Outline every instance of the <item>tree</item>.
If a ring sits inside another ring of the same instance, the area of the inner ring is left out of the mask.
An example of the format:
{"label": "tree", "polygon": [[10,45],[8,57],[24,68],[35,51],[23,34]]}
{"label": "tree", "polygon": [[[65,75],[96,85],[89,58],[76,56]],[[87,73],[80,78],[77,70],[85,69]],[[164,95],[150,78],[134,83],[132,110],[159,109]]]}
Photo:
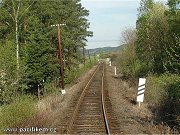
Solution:
{"label": "tree", "polygon": [[150,41],[148,43],[150,54],[152,59],[151,59],[153,66],[153,71],[157,73],[162,73],[166,71],[165,65],[166,61],[166,55],[165,51],[167,47],[168,42],[168,24],[167,19],[164,13],[165,13],[165,7],[162,3],[156,2],[158,3],[155,3],[149,13],[148,26],[147,35],[148,33],[148,39],[146,40]]}
{"label": "tree", "polygon": [[140,63],[144,63],[142,64],[147,66],[143,68],[145,68],[150,71],[151,65],[151,55],[146,55],[152,52],[148,51],[152,48],[149,47],[149,41],[147,39],[149,38],[147,32],[148,34],[147,30],[148,32],[148,26],[149,12],[152,8],[153,4],[154,4],[152,0],[141,0],[140,4],[140,8],[138,9],[139,13],[138,14],[138,18],[136,24],[137,33],[136,48],[136,52],[138,59],[142,62]]}
{"label": "tree", "polygon": [[5,40],[3,44],[1,42],[0,45],[0,78],[0,105],[5,103],[9,103],[16,94],[17,92],[18,84],[16,84],[16,63],[16,59],[15,46],[14,42]]}
{"label": "tree", "polygon": [[167,50],[166,48],[167,58],[166,67],[169,72],[174,72],[179,74],[180,72],[180,40],[180,1],[178,0],[169,0],[168,3],[169,8],[166,12],[168,22],[169,26],[169,42]]}
{"label": "tree", "polygon": [[29,90],[36,92],[38,84],[42,83],[44,79],[45,83],[49,83],[55,80],[59,80],[59,65],[57,43],[57,29],[50,27],[50,25],[55,24],[64,23],[67,25],[61,28],[61,41],[63,54],[63,58],[65,66],[65,70],[73,70],[77,68],[82,59],[80,49],[85,46],[86,38],[88,36],[92,36],[92,32],[88,31],[89,23],[86,17],[89,15],[89,11],[82,7],[80,0],[66,0],[46,1],[42,0],[34,1],[29,0],[25,1],[3,0],[0,6],[0,12],[3,16],[0,16],[0,30],[1,41],[5,43],[5,39],[9,40],[13,39],[16,40],[16,51],[17,59],[16,66],[20,62],[24,63],[23,65],[26,72],[24,76],[23,84],[27,85]]}
{"label": "tree", "polygon": [[[5,17],[1,17],[0,19],[2,24],[6,25],[5,29],[9,29],[6,27],[8,27],[15,32],[16,49],[16,55],[17,63],[16,61],[17,69],[17,74],[18,76],[19,66],[19,32],[20,34],[19,29],[19,27],[22,25],[23,21],[22,19],[24,15],[32,5],[35,2],[33,2],[29,5],[27,5],[27,2],[24,2],[20,0],[19,1],[11,0],[12,1],[7,0],[3,0],[1,3],[0,13],[1,11],[2,13],[8,15]],[[8,30],[3,30],[6,31]]]}
{"label": "tree", "polygon": [[29,87],[30,88],[36,92],[37,88],[39,84],[43,84],[44,81],[47,81],[50,76],[51,72],[52,74],[51,65],[51,53],[52,55],[50,43],[48,40],[48,29],[43,28],[43,25],[39,19],[40,18],[34,17],[36,16],[32,16],[30,17],[29,18],[29,23],[28,23],[26,36],[27,36],[26,40],[26,44],[24,48],[24,60],[26,64],[27,70],[26,69],[27,79],[27,83]]}
{"label": "tree", "polygon": [[158,73],[162,73],[170,71],[167,67],[168,56],[167,51],[170,47],[171,42],[169,42],[169,37],[170,39],[169,32],[169,27],[168,23],[167,18],[165,15],[165,10],[166,12],[165,6],[161,3],[157,2],[150,6],[149,10],[146,10],[143,12],[138,14],[140,15],[137,22],[137,47],[136,47],[138,58],[142,61],[146,63],[147,63],[147,68],[149,68],[149,71],[151,72]]}
{"label": "tree", "polygon": [[134,28],[126,28],[121,34],[121,35],[123,39],[123,47],[120,52],[118,56],[118,62],[117,60],[118,66],[119,68],[124,75],[129,76],[133,76],[134,74],[136,58],[135,44],[136,38],[136,29]]}

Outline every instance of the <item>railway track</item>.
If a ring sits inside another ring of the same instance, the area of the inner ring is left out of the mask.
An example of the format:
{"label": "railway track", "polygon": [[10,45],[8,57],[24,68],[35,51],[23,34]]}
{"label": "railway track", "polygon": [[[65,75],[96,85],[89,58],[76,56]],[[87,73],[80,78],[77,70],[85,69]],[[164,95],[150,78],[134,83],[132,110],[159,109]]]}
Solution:
{"label": "railway track", "polygon": [[66,131],[67,134],[82,134],[80,133],[87,134],[91,134],[95,133],[104,134],[110,134],[121,133],[120,129],[119,124],[115,115],[113,112],[110,100],[107,89],[105,82],[104,84],[104,72],[105,68],[103,63],[102,63],[100,64],[99,64],[96,70],[82,92],[81,95],[77,101],[74,110],[70,110],[69,122]]}

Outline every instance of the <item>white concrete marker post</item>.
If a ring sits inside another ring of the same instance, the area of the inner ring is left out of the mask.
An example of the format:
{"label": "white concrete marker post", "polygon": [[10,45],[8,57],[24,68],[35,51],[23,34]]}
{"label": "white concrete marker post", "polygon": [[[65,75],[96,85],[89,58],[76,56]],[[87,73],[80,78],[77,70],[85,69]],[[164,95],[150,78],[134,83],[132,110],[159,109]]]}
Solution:
{"label": "white concrete marker post", "polygon": [[146,79],[144,78],[139,78],[138,92],[137,97],[137,102],[139,103],[139,107],[140,107],[140,103],[143,102],[144,98],[145,86]]}
{"label": "white concrete marker post", "polygon": [[65,90],[61,90],[61,92],[63,95],[67,92]]}
{"label": "white concrete marker post", "polygon": [[114,69],[115,69],[115,75],[117,75],[116,70],[116,65]]}

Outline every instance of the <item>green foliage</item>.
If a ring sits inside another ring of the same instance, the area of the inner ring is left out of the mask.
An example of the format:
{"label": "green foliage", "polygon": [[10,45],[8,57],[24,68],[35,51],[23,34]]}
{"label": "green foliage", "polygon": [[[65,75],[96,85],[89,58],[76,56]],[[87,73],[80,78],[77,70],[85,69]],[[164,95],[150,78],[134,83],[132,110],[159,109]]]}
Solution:
{"label": "green foliage", "polygon": [[169,26],[169,31],[168,48],[166,50],[167,54],[167,58],[166,67],[169,72],[172,72],[179,73],[180,65],[180,9],[179,4],[180,6],[180,1],[178,0],[168,0],[168,4],[169,8],[166,12],[167,19]]}
{"label": "green foliage", "polygon": [[47,96],[51,93],[58,93],[59,91],[59,89],[55,87],[52,86],[52,83],[46,82],[45,82],[43,90],[45,90],[43,92],[43,96]]}
{"label": "green foliage", "polygon": [[174,100],[179,100],[180,96],[180,88],[179,90],[180,77],[178,75],[174,74],[163,74],[159,76],[149,76],[147,80],[147,92],[146,99],[149,103],[156,104],[161,104],[165,99]]}
{"label": "green foliage", "polygon": [[170,126],[174,128],[175,126],[178,130],[179,129],[180,119],[179,120],[180,114],[179,116],[180,108],[179,104],[180,94],[180,78],[178,75],[174,74],[163,74],[159,76],[150,76],[147,78],[146,89],[145,98],[145,102],[146,102],[155,109],[161,119],[161,121],[165,121]]}
{"label": "green foliage", "polygon": [[82,67],[77,68],[79,69],[73,70],[66,70],[65,83],[65,84],[69,84],[70,83],[75,79],[84,73],[91,68],[96,64],[96,60],[91,60],[91,63],[90,61],[86,61],[85,67],[84,65],[78,65]]}
{"label": "green foliage", "polygon": [[[3,70],[8,69],[7,76],[14,79],[7,86],[9,88],[3,88],[3,94],[9,95],[13,96],[15,89],[16,91],[25,92],[21,90],[25,89],[33,93],[37,93],[38,86],[39,84],[44,85],[48,84],[56,80],[59,80],[60,75],[59,70],[59,59],[57,31],[57,27],[51,27],[51,25],[62,23],[64,23],[67,25],[61,27],[61,42],[63,55],[64,65],[64,70],[73,70],[77,69],[82,59],[82,55],[80,49],[86,45],[86,36],[92,36],[92,32],[87,30],[90,24],[87,19],[88,14],[89,16],[89,11],[82,7],[80,0],[64,0],[48,1],[40,0],[36,1],[26,0],[11,1],[7,0],[3,0],[0,4],[0,41],[2,41],[3,48],[0,48],[0,52],[4,50],[8,50],[2,53],[2,61],[8,61],[8,63],[3,63],[7,68],[3,67]],[[19,42],[19,49],[20,71],[19,76],[16,67],[16,61],[18,60],[16,56],[17,50],[15,43]],[[5,49],[6,40],[11,43],[13,50],[7,46]],[[9,60],[13,54],[13,61]],[[3,55],[8,54],[7,57],[3,56]],[[3,95],[6,100],[8,98]],[[70,71],[65,71],[66,74]],[[15,81],[16,87],[14,84]]]}
{"label": "green foliage", "polygon": [[[155,103],[160,103],[160,101],[164,101],[166,99],[174,100],[178,101],[180,97],[179,92],[180,94],[179,82],[180,82],[178,74],[179,74],[179,56],[180,52],[179,35],[178,37],[179,31],[179,23],[175,20],[172,22],[167,21],[172,17],[176,15],[176,19],[179,21],[178,17],[179,11],[179,0],[169,0],[168,4],[171,9],[166,9],[164,5],[158,2],[156,3],[150,0],[142,0],[140,5],[137,23],[137,37],[136,42],[130,43],[132,36],[128,39],[126,43],[126,47],[118,55],[117,62],[121,72],[124,74],[122,75],[137,77],[147,77],[149,74],[150,76],[148,79],[148,95],[149,95],[147,100],[155,100],[154,104]],[[151,75],[160,75],[156,77],[151,77]],[[126,31],[125,34],[130,35]],[[166,74],[168,73],[175,73],[173,74]],[[136,49],[135,54],[133,53]],[[173,23],[171,27],[171,23]],[[171,28],[172,26],[174,30]]]}
{"label": "green foliage", "polygon": [[[179,73],[180,66],[179,64],[180,54],[179,56],[180,50],[180,46],[179,42],[180,40],[177,29],[178,29],[179,25],[178,20],[179,22],[179,10],[175,10],[173,6],[178,7],[178,2],[174,2],[170,1],[169,0],[170,6],[169,12],[163,4],[158,2],[154,3],[150,0],[142,0],[138,18],[137,23],[137,32],[136,51],[138,59],[143,63],[146,63],[147,65],[151,65],[151,70],[150,72],[154,73],[158,73],[158,74],[167,72],[174,73]],[[146,3],[152,3],[150,6]],[[172,4],[173,3],[176,5],[172,6]],[[177,18],[178,21],[176,21]]]}
{"label": "green foliage", "polygon": [[2,104],[7,103],[11,101],[14,95],[17,90],[16,77],[16,67],[15,62],[16,58],[15,49],[14,43],[9,41],[4,42],[6,43],[1,43],[0,46],[0,79],[0,104]]}
{"label": "green foliage", "polygon": [[166,28],[167,23],[165,19],[164,12],[164,8],[162,4],[160,3],[155,3],[157,4],[153,4],[145,13],[143,11],[139,11],[144,13],[140,13],[141,15],[137,22],[138,27],[137,36],[137,49],[136,47],[138,58],[143,62],[153,65],[152,67],[152,71],[155,72],[160,72],[158,73],[164,72],[163,64],[164,52],[164,47],[163,47],[165,43],[164,38],[166,38],[165,32],[166,34],[167,30],[167,26]]}
{"label": "green foliage", "polygon": [[147,78],[145,98],[145,102],[146,102],[155,110],[156,116],[162,120],[159,121],[165,121],[172,128],[176,127],[179,131],[180,115],[180,99],[180,79],[179,75],[180,71],[180,36],[179,38],[180,30],[180,22],[180,12],[179,8],[180,0],[169,0],[168,3],[169,8],[166,8],[164,4],[159,2],[154,2],[151,0],[141,0],[140,5],[137,23],[136,24],[136,29],[137,29],[135,42],[130,42],[133,36],[127,32],[121,36],[125,37],[126,45],[122,51],[120,51],[116,60],[121,73],[126,76],[131,76],[137,78],[142,77]]}
{"label": "green foliage", "polygon": [[148,66],[147,64],[142,62],[137,59],[138,60],[136,60],[127,67],[128,68],[130,72],[127,73],[127,75],[131,74],[131,76],[140,77],[144,77],[151,73],[152,72],[150,72],[152,68],[150,64]]}
{"label": "green foliage", "polygon": [[[126,47],[124,50],[119,53],[116,61],[118,64],[117,65],[122,73],[122,74],[126,76],[131,75],[133,71],[132,72],[133,68],[132,63],[130,61],[130,59],[133,59],[133,57],[130,53],[130,50]],[[129,64],[131,63],[131,65]]]}
{"label": "green foliage", "polygon": [[180,8],[179,4],[180,6],[180,1],[178,0],[168,0],[168,2],[169,10],[165,13],[167,13],[169,23],[171,31],[179,37],[180,37]]}
{"label": "green foliage", "polygon": [[0,116],[1,121],[0,122],[0,129],[2,132],[4,128],[17,127],[24,122],[28,121],[28,119],[29,119],[35,114],[36,110],[35,105],[33,101],[33,97],[31,96],[22,96],[18,98],[14,101],[14,102],[8,105],[4,106],[1,107]]}
{"label": "green foliage", "polygon": [[30,17],[29,18],[30,22],[29,23],[30,26],[27,29],[28,31],[26,35],[27,35],[26,43],[24,49],[24,60],[26,64],[27,68],[26,71],[27,77],[27,81],[28,85],[34,85],[32,86],[39,84],[43,82],[43,80],[47,80],[47,79],[50,75],[52,73],[50,65],[51,65],[51,49],[48,41],[47,34],[47,29],[43,29],[40,20],[34,16]]}
{"label": "green foliage", "polygon": [[136,57],[135,48],[136,35],[136,31],[133,29],[127,29],[123,31],[122,34],[125,44],[126,43],[123,48],[118,55],[117,63],[118,63],[117,65],[122,73],[123,75],[128,76],[130,75],[131,76],[135,75],[137,68],[139,68],[140,65],[139,64]]}
{"label": "green foliage", "polygon": [[99,56],[101,59],[105,59],[110,57],[112,55],[110,53],[106,52],[100,52]]}

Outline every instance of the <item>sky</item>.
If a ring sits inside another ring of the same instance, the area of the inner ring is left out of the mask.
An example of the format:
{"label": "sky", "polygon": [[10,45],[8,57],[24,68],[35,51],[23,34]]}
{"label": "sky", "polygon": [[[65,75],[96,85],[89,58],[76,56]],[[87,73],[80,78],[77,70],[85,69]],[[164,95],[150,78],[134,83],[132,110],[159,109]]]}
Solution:
{"label": "sky", "polygon": [[112,47],[118,46],[122,44],[123,40],[121,36],[122,31],[123,31],[127,28],[135,28],[136,26],[137,14],[138,14],[137,9],[140,5],[140,0],[81,0],[81,4],[90,12],[90,15],[87,17],[90,23],[90,31],[93,31],[93,37],[89,37],[87,38],[88,40],[86,48],[89,49],[103,47],[111,46]]}

